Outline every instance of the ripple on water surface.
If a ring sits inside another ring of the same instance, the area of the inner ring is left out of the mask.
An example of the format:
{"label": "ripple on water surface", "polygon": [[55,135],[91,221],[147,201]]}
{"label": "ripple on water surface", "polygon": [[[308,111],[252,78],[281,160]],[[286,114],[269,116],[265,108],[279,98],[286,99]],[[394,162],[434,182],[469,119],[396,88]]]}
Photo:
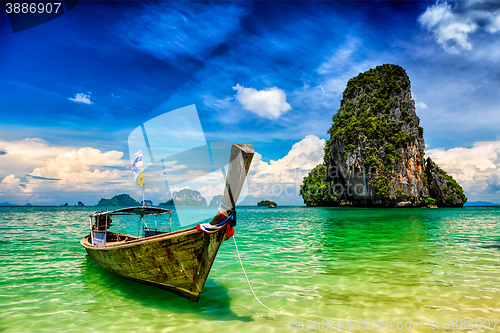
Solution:
{"label": "ripple on water surface", "polygon": [[[438,209],[368,209],[285,207],[270,210],[264,207],[241,207],[239,211],[236,235],[242,259],[255,291],[263,303],[273,309],[318,321],[324,318],[335,320],[364,319],[374,322],[424,322],[423,328],[405,331],[426,332],[428,320],[463,319],[494,319],[500,317],[500,209],[490,208]],[[200,330],[204,332],[236,331],[281,332],[290,329],[290,317],[270,312],[259,305],[249,290],[236,257],[233,241],[227,241],[221,248],[199,303],[195,304],[166,291],[122,279],[103,270],[87,257],[79,241],[88,231],[88,216],[95,208],[24,207],[0,208],[1,233],[0,330],[5,332],[48,331],[173,331]],[[137,233],[136,224],[126,223],[113,227],[132,233]],[[366,332],[363,328],[348,331]]]}

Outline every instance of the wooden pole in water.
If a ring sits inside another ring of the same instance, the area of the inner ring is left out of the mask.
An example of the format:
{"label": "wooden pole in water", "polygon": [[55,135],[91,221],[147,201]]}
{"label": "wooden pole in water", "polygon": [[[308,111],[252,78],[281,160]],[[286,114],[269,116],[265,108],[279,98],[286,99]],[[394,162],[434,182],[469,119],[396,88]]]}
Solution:
{"label": "wooden pole in water", "polygon": [[95,245],[93,243],[93,232],[92,228],[93,230],[92,225],[92,217],[89,217],[90,221],[90,227],[91,241],[91,245]]}
{"label": "wooden pole in water", "polygon": [[107,213],[106,217],[105,226],[105,235],[104,244],[106,244],[107,234],[108,223],[108,219],[109,215]]}

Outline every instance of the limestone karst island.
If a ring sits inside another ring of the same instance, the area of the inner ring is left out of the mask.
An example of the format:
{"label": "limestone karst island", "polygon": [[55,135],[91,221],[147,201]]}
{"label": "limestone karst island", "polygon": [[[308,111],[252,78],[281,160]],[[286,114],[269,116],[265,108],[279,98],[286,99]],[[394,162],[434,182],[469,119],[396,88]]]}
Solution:
{"label": "limestone karst island", "polygon": [[385,64],[360,74],[348,81],[338,112],[333,115],[333,124],[329,130],[330,138],[326,143],[324,151],[324,163],[317,166],[304,178],[301,188],[301,194],[306,206],[335,206],[342,205],[396,207],[414,207],[431,206],[462,207],[467,199],[460,185],[434,162],[424,154],[425,145],[423,135],[424,130],[419,124],[420,120],[415,111],[415,103],[410,92],[410,79],[402,67],[390,64]]}

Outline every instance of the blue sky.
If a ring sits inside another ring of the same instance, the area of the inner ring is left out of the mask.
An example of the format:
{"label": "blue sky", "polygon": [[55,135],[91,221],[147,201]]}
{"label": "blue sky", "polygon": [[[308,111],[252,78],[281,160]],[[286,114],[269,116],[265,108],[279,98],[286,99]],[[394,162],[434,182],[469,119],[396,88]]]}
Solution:
{"label": "blue sky", "polygon": [[[500,202],[500,121],[499,111],[500,69],[500,7],[496,1],[473,0],[456,2],[383,1],[273,2],[81,2],[67,14],[40,26],[13,34],[6,15],[2,13],[0,43],[0,152],[0,202],[52,204],[84,198],[91,204],[105,194],[132,193],[130,177],[121,173],[128,163],[127,138],[131,131],[142,123],[169,110],[195,104],[207,140],[252,143],[259,155],[255,181],[265,178],[268,184],[289,182],[281,173],[295,163],[301,164],[305,173],[310,158],[317,158],[348,79],[378,65],[390,63],[401,65],[409,75],[429,154],[462,181],[470,199]],[[104,193],[95,190],[98,179],[110,181],[117,186]],[[283,204],[301,204],[300,196],[279,197]],[[55,168],[67,164],[68,174],[62,175]],[[95,160],[79,164],[88,154]],[[27,156],[38,151],[38,158]]]}

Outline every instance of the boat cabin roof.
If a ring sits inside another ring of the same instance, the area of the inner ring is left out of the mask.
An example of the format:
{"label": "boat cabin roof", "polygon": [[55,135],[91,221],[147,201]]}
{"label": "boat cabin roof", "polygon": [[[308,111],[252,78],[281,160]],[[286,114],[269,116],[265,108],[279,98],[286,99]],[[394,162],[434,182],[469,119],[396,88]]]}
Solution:
{"label": "boat cabin roof", "polygon": [[90,217],[102,216],[111,215],[154,215],[167,214],[171,214],[174,212],[171,210],[162,208],[154,207],[138,206],[140,207],[131,207],[123,208],[111,211],[104,211],[95,213],[90,215]]}

